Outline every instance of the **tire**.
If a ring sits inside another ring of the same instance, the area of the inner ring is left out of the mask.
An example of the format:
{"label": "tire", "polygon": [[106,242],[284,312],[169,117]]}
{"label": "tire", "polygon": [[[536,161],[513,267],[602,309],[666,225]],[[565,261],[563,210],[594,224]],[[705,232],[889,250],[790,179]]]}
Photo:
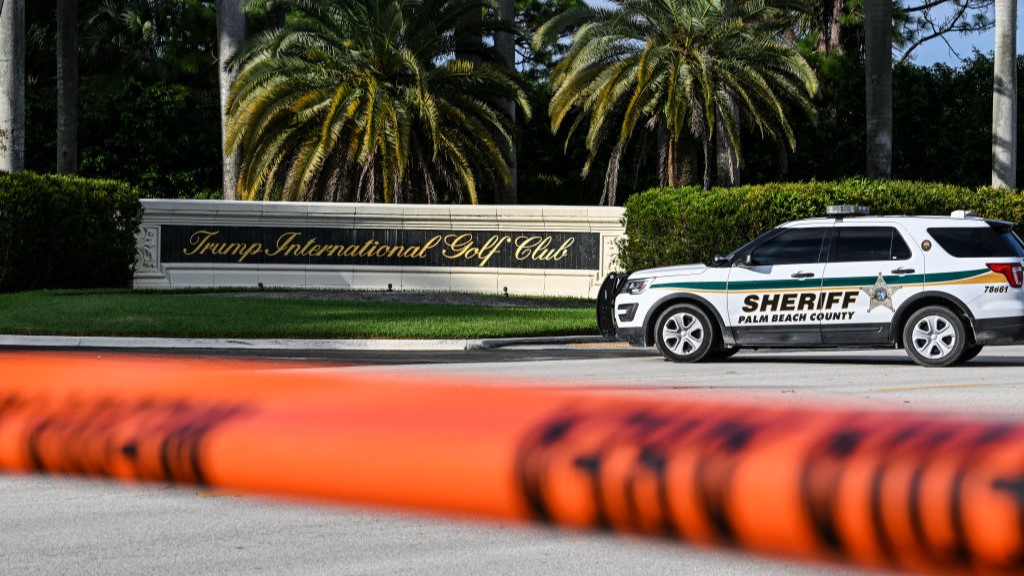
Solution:
{"label": "tire", "polygon": [[971,346],[965,347],[959,358],[957,359],[957,363],[964,363],[968,362],[976,357],[982,350],[985,347],[981,345],[973,345]]}
{"label": "tire", "polygon": [[967,346],[967,336],[963,322],[954,312],[943,306],[928,306],[911,314],[903,330],[903,343],[909,357],[917,364],[929,367],[941,367],[950,365],[961,359]]}
{"label": "tire", "polygon": [[716,326],[702,309],[690,304],[680,304],[669,307],[659,316],[655,329],[655,339],[658,350],[667,359],[674,362],[698,362],[708,356],[716,339]]}

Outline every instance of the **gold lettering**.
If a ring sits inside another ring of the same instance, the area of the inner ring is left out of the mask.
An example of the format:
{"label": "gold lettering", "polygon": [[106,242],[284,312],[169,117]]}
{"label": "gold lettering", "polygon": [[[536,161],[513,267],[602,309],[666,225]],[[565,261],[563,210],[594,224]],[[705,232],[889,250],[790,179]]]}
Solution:
{"label": "gold lettering", "polygon": [[331,257],[335,256],[335,254],[344,249],[344,245],[324,245],[316,252],[315,256],[320,257],[325,255]]}
{"label": "gold lettering", "polygon": [[516,239],[516,250],[514,256],[517,260],[550,261],[560,261],[568,255],[568,250],[575,243],[575,238],[568,238],[556,249],[551,248],[552,240],[551,236],[521,236]]}
{"label": "gold lettering", "polygon": [[276,243],[276,249],[272,252],[269,251],[265,252],[266,255],[272,257],[278,256],[282,254],[286,256],[294,250],[289,250],[289,247],[296,248],[298,246],[292,246],[293,241],[301,234],[298,232],[288,232],[278,236]]}
{"label": "gold lettering", "polygon": [[304,256],[308,256],[312,254],[317,248],[316,242],[316,238],[312,238],[306,242],[299,252],[299,255]]}
{"label": "gold lettering", "polygon": [[433,248],[437,246],[441,243],[442,239],[441,235],[435,235],[422,246],[414,256],[420,259],[425,259],[428,251]]}
{"label": "gold lettering", "polygon": [[468,233],[457,235],[448,235],[444,237],[444,241],[447,246],[442,252],[442,256],[448,259],[466,258],[470,257],[469,253],[473,246],[472,239],[472,235]]}
{"label": "gold lettering", "polygon": [[217,256],[236,256],[239,263],[243,262],[248,258],[258,254],[263,250],[262,243],[249,243],[231,242],[225,243],[215,242],[210,240],[218,235],[219,231],[200,230],[190,236],[189,243],[193,246],[182,250],[186,256],[209,254]]}
{"label": "gold lettering", "polygon": [[507,236],[500,237],[492,235],[481,249],[481,261],[478,266],[483,267],[505,243],[511,242],[511,238]]}
{"label": "gold lettering", "polygon": [[357,255],[360,256],[368,256],[372,254],[372,249],[379,244],[376,240],[367,240],[359,251]]}
{"label": "gold lettering", "polygon": [[572,237],[565,240],[562,244],[555,252],[553,259],[556,261],[560,261],[568,255],[569,248],[574,244],[575,238]]}
{"label": "gold lettering", "polygon": [[208,244],[210,239],[211,238],[219,234],[219,231],[199,230],[192,234],[189,239],[189,243],[195,247],[190,250],[186,248],[182,252],[187,256],[191,256],[200,253],[205,253],[209,248]]}

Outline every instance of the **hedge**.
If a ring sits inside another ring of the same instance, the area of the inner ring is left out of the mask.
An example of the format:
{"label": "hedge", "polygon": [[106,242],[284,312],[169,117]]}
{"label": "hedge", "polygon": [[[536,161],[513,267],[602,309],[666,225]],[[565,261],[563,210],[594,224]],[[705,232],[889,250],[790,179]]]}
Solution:
{"label": "hedge", "polygon": [[716,254],[729,253],[771,228],[786,221],[824,215],[826,206],[833,204],[852,204],[868,206],[872,214],[898,214],[905,215],[946,214],[958,209],[972,210],[984,217],[1024,222],[1024,197],[1019,192],[986,188],[974,189],[942,184],[901,181],[879,181],[853,179],[839,182],[780,183],[705,190],[699,188],[657,189],[631,196],[626,204],[625,221],[626,237],[619,245],[618,268],[628,271],[691,262],[707,262]]}
{"label": "hedge", "polygon": [[135,234],[141,221],[142,209],[136,190],[121,182],[20,172],[15,174],[0,173],[0,292],[43,289],[131,287],[136,249]]}

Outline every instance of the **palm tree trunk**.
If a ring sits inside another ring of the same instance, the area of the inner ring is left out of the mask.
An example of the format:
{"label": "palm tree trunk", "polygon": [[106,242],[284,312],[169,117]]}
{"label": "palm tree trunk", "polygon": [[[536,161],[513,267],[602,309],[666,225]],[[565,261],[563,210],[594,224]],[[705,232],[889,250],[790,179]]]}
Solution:
{"label": "palm tree trunk", "polygon": [[25,105],[25,0],[7,0],[0,16],[0,171],[16,172],[24,169]]}
{"label": "palm tree trunk", "polygon": [[714,143],[710,137],[704,139],[703,145],[704,157],[704,170],[702,184],[704,191],[710,191],[712,184],[712,169],[714,157]]}
{"label": "palm tree trunk", "polygon": [[483,45],[483,41],[480,32],[482,26],[483,14],[481,10],[470,10],[460,15],[455,27],[456,36],[455,43],[456,59],[479,63],[479,55]]}
{"label": "palm tree trunk", "polygon": [[891,179],[892,153],[892,73],[891,40],[892,12],[890,0],[864,0],[865,22],[865,52],[867,139],[867,177],[874,179]]}
{"label": "palm tree trunk", "polygon": [[[518,195],[517,158],[516,141],[514,136],[508,151],[509,170],[510,180],[504,192],[503,203],[508,204],[516,204]],[[500,55],[504,64],[514,72],[515,68],[515,39],[513,33],[500,31],[495,33],[494,41],[496,50]],[[515,0],[500,0],[500,17],[502,22],[510,26],[515,23]],[[502,103],[506,115],[511,119],[514,129],[516,118],[516,106],[514,100],[506,99]]]}
{"label": "palm tree trunk", "polygon": [[61,174],[77,174],[78,144],[77,128],[78,124],[79,81],[78,62],[78,0],[58,0],[57,7],[57,91],[58,95],[57,124],[57,172]]}
{"label": "palm tree trunk", "polygon": [[992,188],[1016,189],[1017,119],[1016,13],[1016,0],[995,0],[995,37],[993,111],[992,140]]}
{"label": "palm tree trunk", "polygon": [[892,177],[893,152],[893,66],[892,43],[892,5],[889,0],[864,0],[864,81],[867,94],[867,177],[886,179]]}
{"label": "palm tree trunk", "polygon": [[237,70],[229,68],[229,61],[237,53],[245,39],[245,15],[241,7],[242,0],[217,0],[217,23],[220,101],[222,138],[223,178],[223,194],[225,199],[235,200],[240,167],[241,155],[238,151],[227,153],[223,148],[228,117],[227,105],[231,87],[237,75]]}
{"label": "palm tree trunk", "polygon": [[[738,153],[726,131],[724,118],[720,116],[717,121],[720,129],[716,130],[716,157],[717,181],[720,186],[731,187],[740,186],[740,171]],[[738,105],[734,102],[730,102],[727,112],[738,122],[739,114]]]}

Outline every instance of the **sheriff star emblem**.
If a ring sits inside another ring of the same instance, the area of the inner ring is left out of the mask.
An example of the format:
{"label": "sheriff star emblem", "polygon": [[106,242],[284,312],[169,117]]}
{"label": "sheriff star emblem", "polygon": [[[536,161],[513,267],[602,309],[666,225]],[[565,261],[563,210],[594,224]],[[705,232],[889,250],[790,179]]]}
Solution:
{"label": "sheriff star emblem", "polygon": [[884,306],[893,311],[892,296],[902,286],[891,286],[886,283],[883,275],[879,272],[877,282],[872,286],[864,286],[859,289],[869,296],[869,312],[880,306]]}

